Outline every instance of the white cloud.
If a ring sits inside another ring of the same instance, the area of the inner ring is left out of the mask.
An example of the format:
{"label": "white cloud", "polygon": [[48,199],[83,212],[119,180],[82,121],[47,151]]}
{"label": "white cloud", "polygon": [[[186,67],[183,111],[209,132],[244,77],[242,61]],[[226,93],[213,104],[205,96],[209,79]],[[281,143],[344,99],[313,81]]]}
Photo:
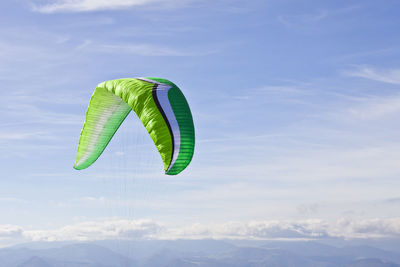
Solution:
{"label": "white cloud", "polygon": [[21,227],[13,225],[0,225],[0,239],[9,238],[21,237],[22,235],[23,230]]}
{"label": "white cloud", "polygon": [[131,220],[124,220],[111,220],[99,222],[94,221],[84,222],[66,226],[56,230],[30,230],[24,232],[24,236],[34,241],[65,241],[69,240],[86,241],[92,240],[115,239],[151,239],[161,231],[162,226],[150,220],[139,220],[135,221]]}
{"label": "white cloud", "polygon": [[345,71],[344,74],[349,76],[358,77],[381,82],[393,84],[400,84],[400,69],[378,69],[366,66],[359,66],[358,69],[349,71]]}
{"label": "white cloud", "polygon": [[167,239],[192,238],[197,239],[206,238],[225,239],[223,238],[234,239],[310,239],[333,238],[343,238],[347,239],[358,238],[388,238],[400,236],[400,218],[376,219],[353,220],[344,218],[333,221],[328,221],[320,219],[297,220],[279,220],[261,221],[239,222],[230,222],[218,224],[194,224],[188,227],[176,228],[167,228],[160,232],[159,238]]}
{"label": "white cloud", "polygon": [[297,222],[293,221],[286,221],[273,220],[269,221],[236,222],[230,222],[222,224],[207,225],[195,224],[182,230],[171,231],[172,235],[175,235],[174,238],[209,238],[222,239],[226,238],[231,239],[286,239],[311,238],[324,237],[328,236],[326,229],[326,222],[319,220],[310,220]]}
{"label": "white cloud", "polygon": [[115,219],[100,221],[89,221],[66,226],[53,230],[25,230],[19,226],[9,225],[0,225],[0,239],[9,239],[13,238],[26,241],[86,241],[116,239],[145,239],[162,239],[166,240],[183,239],[228,239],[289,240],[335,238],[351,239],[358,238],[400,238],[400,218],[374,219],[353,220],[345,218],[341,218],[335,221],[328,221],[320,219],[296,220],[275,220],[265,221],[231,222],[211,224],[203,224],[197,223],[181,227],[167,227],[163,224],[148,220],[137,220]]}
{"label": "white cloud", "polygon": [[68,12],[84,12],[104,10],[111,10],[122,9],[131,7],[146,6],[151,5],[155,3],[164,3],[169,3],[173,4],[179,1],[173,0],[166,1],[154,0],[104,0],[59,0],[52,3],[41,6],[35,7],[34,10],[40,12],[45,13]]}
{"label": "white cloud", "polygon": [[369,219],[356,221],[347,219],[340,219],[334,224],[330,230],[330,235],[334,237],[355,238],[387,238],[396,237],[400,236],[400,218],[390,218],[386,219]]}

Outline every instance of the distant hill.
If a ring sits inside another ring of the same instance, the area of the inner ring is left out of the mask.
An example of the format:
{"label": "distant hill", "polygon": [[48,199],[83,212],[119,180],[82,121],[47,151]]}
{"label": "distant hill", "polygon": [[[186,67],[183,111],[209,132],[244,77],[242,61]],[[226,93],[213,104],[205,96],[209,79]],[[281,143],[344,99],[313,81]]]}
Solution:
{"label": "distant hill", "polygon": [[19,267],[51,267],[52,265],[47,262],[43,259],[40,258],[36,256],[34,256],[23,262],[17,265]]}
{"label": "distant hill", "polygon": [[346,246],[340,247],[314,242],[236,242],[212,240],[176,240],[172,241],[164,240],[142,241],[107,240],[85,243],[62,243],[58,242],[36,243],[31,243],[8,248],[0,249],[0,267],[59,267],[63,266],[74,267],[119,267],[123,266],[164,267],[180,267],[199,266],[216,267],[241,266],[258,267],[262,266],[275,267],[400,267],[400,253],[388,251],[370,246]]}
{"label": "distant hill", "polygon": [[358,260],[346,266],[349,267],[400,267],[400,265],[398,264],[387,262],[384,261],[379,259],[360,259],[362,260]]}
{"label": "distant hill", "polygon": [[104,267],[137,266],[135,261],[104,247],[93,244],[75,244],[54,248],[40,249],[18,248],[12,248],[0,249],[0,267],[56,267],[63,266],[74,267],[93,266]]}

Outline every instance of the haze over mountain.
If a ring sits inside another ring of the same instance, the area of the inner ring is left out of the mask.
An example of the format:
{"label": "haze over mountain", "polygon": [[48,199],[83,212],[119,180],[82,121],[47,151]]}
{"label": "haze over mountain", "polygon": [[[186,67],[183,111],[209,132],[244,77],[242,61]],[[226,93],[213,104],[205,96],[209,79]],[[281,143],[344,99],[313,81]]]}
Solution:
{"label": "haze over mountain", "polygon": [[135,266],[154,267],[171,266],[183,267],[196,266],[260,266],[293,267],[400,267],[400,252],[391,251],[364,245],[355,245],[350,241],[342,243],[346,246],[336,246],[310,241],[255,241],[245,240],[237,241],[227,240],[223,241],[211,240],[163,240],[141,241],[103,240],[103,241],[79,243],[51,242],[38,242],[0,249],[0,267],[23,267],[94,266],[102,267]]}

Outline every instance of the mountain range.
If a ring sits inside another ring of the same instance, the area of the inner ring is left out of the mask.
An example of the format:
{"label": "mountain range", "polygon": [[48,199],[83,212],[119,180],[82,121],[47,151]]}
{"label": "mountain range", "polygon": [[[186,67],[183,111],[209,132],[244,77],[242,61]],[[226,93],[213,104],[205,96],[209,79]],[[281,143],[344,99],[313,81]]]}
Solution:
{"label": "mountain range", "polygon": [[206,266],[211,267],[240,266],[297,267],[400,267],[400,252],[396,249],[390,250],[368,245],[355,245],[351,243],[341,246],[311,241],[261,241],[203,240],[147,240],[137,241],[115,240],[105,240],[103,241],[81,242],[34,242],[0,249],[0,267],[59,267],[63,266],[74,267],[119,267],[123,266],[166,267]]}

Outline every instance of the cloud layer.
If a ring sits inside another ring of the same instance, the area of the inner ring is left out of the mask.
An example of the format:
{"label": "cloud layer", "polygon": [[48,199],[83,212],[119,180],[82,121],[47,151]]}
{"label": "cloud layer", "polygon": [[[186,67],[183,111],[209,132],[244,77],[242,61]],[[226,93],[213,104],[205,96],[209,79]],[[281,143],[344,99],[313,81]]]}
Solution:
{"label": "cloud layer", "polygon": [[162,223],[155,222],[151,220],[139,220],[111,219],[103,221],[90,221],[69,225],[53,230],[27,230],[15,225],[0,225],[0,239],[13,241],[13,239],[28,241],[86,241],[116,239],[131,240],[166,239],[170,240],[179,239],[247,239],[268,240],[272,239],[283,240],[315,239],[338,238],[346,239],[363,238],[400,238],[400,218],[376,219],[352,220],[342,218],[331,222],[319,219],[313,219],[297,221],[289,220],[256,221],[244,222],[231,222],[215,224],[194,224],[182,227],[169,227]]}

